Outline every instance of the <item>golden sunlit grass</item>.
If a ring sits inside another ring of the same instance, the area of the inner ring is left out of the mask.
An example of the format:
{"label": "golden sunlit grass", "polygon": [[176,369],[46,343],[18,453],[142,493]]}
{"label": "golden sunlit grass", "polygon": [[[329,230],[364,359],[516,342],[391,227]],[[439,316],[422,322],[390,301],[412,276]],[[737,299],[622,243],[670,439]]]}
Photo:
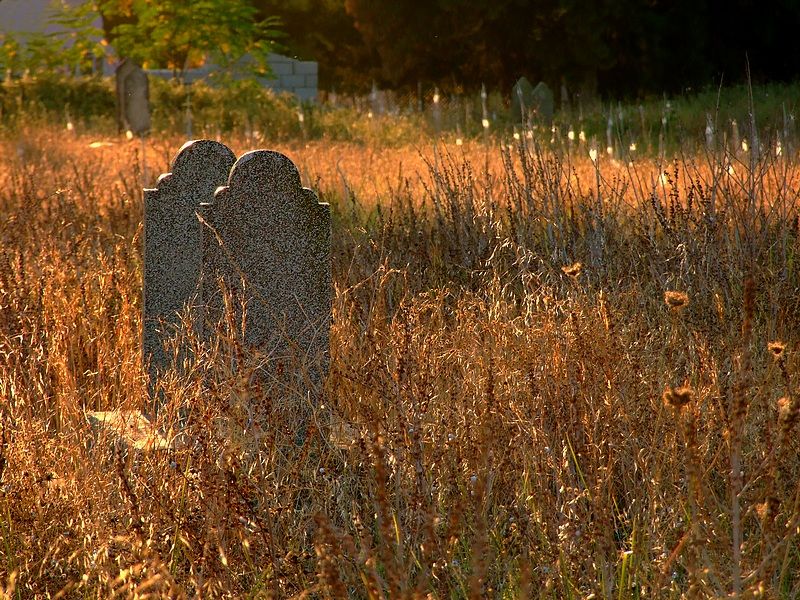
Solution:
{"label": "golden sunlit grass", "polygon": [[[156,137],[143,144],[38,128],[0,140],[0,437],[0,586],[10,597],[60,597],[567,598],[795,597],[800,591],[797,357],[792,349],[800,332],[797,193],[800,170],[790,158],[736,159],[735,177],[728,174],[729,157],[703,157],[664,164],[645,158],[630,164],[581,153],[539,152],[522,141],[488,149],[475,142],[377,150],[350,144],[296,143],[278,147],[299,165],[304,181],[332,204],[334,293],[330,375],[321,406],[304,406],[298,390],[276,390],[251,377],[261,357],[239,345],[233,325],[211,346],[186,334],[196,360],[166,377],[157,424],[174,448],[141,453],[98,435],[84,413],[146,407],[146,388],[140,353],[142,185],[152,185],[183,140]],[[240,155],[251,143],[242,138],[225,141]]]}

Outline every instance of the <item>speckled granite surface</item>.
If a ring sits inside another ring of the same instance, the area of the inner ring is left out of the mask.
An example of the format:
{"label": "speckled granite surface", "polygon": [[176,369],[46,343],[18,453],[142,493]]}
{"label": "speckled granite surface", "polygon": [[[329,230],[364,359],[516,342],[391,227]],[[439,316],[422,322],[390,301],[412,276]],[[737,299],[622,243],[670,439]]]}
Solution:
{"label": "speckled granite surface", "polygon": [[201,140],[186,143],[177,154],[172,164],[172,171],[159,177],[156,188],[144,190],[144,278],[143,301],[143,356],[152,378],[169,365],[169,357],[164,350],[164,342],[174,333],[179,314],[188,304],[194,307],[198,324],[202,318],[202,307],[198,307],[202,266],[202,226],[197,216],[201,203],[212,202],[215,189],[226,182],[236,157],[227,147],[215,141]]}
{"label": "speckled granite surface", "polygon": [[188,304],[192,305],[196,324],[203,324],[203,336],[210,342],[224,318],[224,293],[230,293],[234,327],[244,346],[259,350],[261,381],[285,384],[294,379],[308,398],[318,396],[328,368],[331,315],[331,227],[330,206],[319,202],[314,192],[301,186],[299,174],[291,160],[278,152],[262,150],[246,153],[236,161],[228,148],[216,142],[198,141],[184,145],[173,163],[172,173],[161,177],[155,190],[145,190],[145,241],[144,354],[152,377],[170,363],[162,347],[177,322],[177,314]]}
{"label": "speckled granite surface", "polygon": [[220,279],[236,299],[236,323],[245,319],[244,341],[247,346],[256,347],[266,356],[265,370],[273,375],[278,372],[285,373],[300,365],[309,369],[315,384],[327,370],[331,313],[330,206],[319,203],[313,191],[302,187],[297,169],[287,157],[275,151],[258,150],[241,156],[232,169],[228,185],[217,190],[213,204],[204,208],[204,215],[216,234],[207,237],[204,251],[209,277],[204,284],[204,299],[212,314],[222,307]]}

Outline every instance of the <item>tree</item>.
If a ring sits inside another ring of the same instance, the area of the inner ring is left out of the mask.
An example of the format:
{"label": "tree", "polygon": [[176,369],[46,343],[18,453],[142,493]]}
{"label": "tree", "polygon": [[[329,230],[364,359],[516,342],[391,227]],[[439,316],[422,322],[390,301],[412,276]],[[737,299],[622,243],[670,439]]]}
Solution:
{"label": "tree", "polygon": [[56,40],[62,60],[69,66],[77,66],[82,72],[91,72],[95,61],[102,59],[106,53],[103,37],[103,31],[95,26],[98,14],[95,6],[90,1],[72,7],[62,0],[55,0],[52,5],[48,19],[49,23],[61,27],[57,32],[48,35]]}
{"label": "tree", "polygon": [[278,14],[285,20],[291,52],[320,62],[320,85],[327,87],[368,89],[373,78],[390,87],[414,89],[419,79],[442,88],[479,88],[482,83],[508,91],[519,76],[545,81],[557,90],[563,80],[570,90],[595,92],[615,97],[678,92],[693,87],[717,84],[723,72],[726,82],[742,81],[746,54],[755,80],[797,78],[800,61],[800,45],[795,43],[794,29],[800,20],[800,3],[796,0],[775,0],[767,11],[758,0],[484,0],[260,0],[252,0],[263,14]]}
{"label": "tree", "polygon": [[319,65],[319,84],[321,88],[343,90],[368,89],[379,68],[379,58],[365,44],[350,15],[345,11],[345,0],[253,0],[254,5],[258,8],[260,16],[274,15],[280,18],[286,37],[283,41],[287,52],[297,58],[317,61]]}
{"label": "tree", "polygon": [[231,67],[247,53],[253,60],[250,66],[260,73],[268,73],[267,55],[279,47],[278,41],[281,36],[279,19],[271,16],[257,21],[257,9],[248,0],[130,0],[123,2],[116,0],[97,0],[96,5],[106,21],[114,24],[109,33],[112,43],[119,54],[149,67],[170,68],[179,77],[186,68],[200,65],[210,58],[223,67]]}
{"label": "tree", "polygon": [[413,86],[418,78],[436,82],[442,87],[453,81],[475,89],[482,82],[508,90],[519,76],[524,75],[533,80],[543,80],[557,88],[563,80],[569,89],[635,95],[647,90],[660,91],[707,81],[713,71],[704,55],[709,40],[718,37],[707,15],[706,2],[694,0],[597,0],[593,2],[578,0],[427,0],[424,4],[413,0],[345,0],[346,7],[368,47],[379,55],[384,79],[392,85]]}
{"label": "tree", "polygon": [[[574,0],[432,0],[422,4],[412,0],[346,0],[345,4],[365,42],[380,57],[383,79],[391,85],[414,86],[419,79],[438,82],[441,87],[461,85],[477,88],[483,83],[509,88],[520,75],[557,84],[562,76],[581,78],[609,55],[601,44],[584,42],[583,38],[594,36],[592,42],[599,38],[600,28],[594,28],[597,2],[587,6]],[[577,21],[586,22],[581,28],[575,27]]]}

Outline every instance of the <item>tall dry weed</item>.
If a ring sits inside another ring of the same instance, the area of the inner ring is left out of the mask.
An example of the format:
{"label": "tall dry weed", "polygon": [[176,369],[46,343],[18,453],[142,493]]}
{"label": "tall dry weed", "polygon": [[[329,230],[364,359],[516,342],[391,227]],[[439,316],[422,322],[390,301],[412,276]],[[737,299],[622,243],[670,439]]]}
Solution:
{"label": "tall dry weed", "polygon": [[142,267],[140,255],[142,167],[165,170],[172,140],[153,141],[145,158],[137,145],[117,145],[90,154],[87,137],[64,141],[41,129],[3,142],[0,175],[0,418],[0,583],[21,597],[82,595],[421,598],[472,597],[792,597],[798,593],[797,529],[800,524],[797,451],[798,235],[798,169],[791,157],[696,156],[667,164],[640,159],[630,164],[544,150],[524,138],[488,155],[483,147],[389,150],[379,157],[353,147],[294,146],[288,152],[334,209],[334,293],[330,375],[321,401],[304,403],[304,381],[276,388],[256,375],[267,358],[240,345],[236,324],[224,322],[212,344],[184,333],[194,359],[163,377],[157,425],[178,442],[171,451],[140,453],[94,437],[84,412],[145,407],[148,401],[139,345]]}

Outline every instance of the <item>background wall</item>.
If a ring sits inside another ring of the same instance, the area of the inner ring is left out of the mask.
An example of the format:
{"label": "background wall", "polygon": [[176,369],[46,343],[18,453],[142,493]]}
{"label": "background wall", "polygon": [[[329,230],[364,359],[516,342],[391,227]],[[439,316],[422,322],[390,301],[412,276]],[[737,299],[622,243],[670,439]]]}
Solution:
{"label": "background wall", "polygon": [[[278,92],[287,92],[295,95],[302,101],[316,101],[318,93],[318,63],[314,61],[302,61],[278,54],[273,53],[269,55],[268,62],[274,76],[273,78],[263,77],[256,78],[263,86]],[[205,80],[213,84],[213,78],[219,67],[214,64],[208,64],[196,69],[187,69],[184,74],[184,80],[188,83]],[[168,79],[174,77],[171,69],[148,69],[147,72],[151,75]]]}

